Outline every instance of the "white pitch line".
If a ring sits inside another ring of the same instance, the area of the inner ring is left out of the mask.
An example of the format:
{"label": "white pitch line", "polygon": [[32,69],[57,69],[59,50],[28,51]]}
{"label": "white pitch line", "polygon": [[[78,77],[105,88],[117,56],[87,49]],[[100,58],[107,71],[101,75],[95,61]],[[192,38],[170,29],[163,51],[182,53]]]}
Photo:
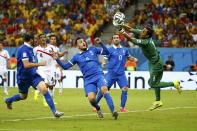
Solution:
{"label": "white pitch line", "polygon": [[[37,120],[50,119],[54,119],[54,117],[37,117],[39,118],[35,118],[19,119],[5,120],[1,120],[1,122],[11,122],[26,121]],[[197,107],[173,107],[171,108],[158,109],[154,110],[155,111],[164,111],[168,110],[183,109],[197,109]],[[92,114],[94,113],[90,114],[79,114],[67,116],[63,116],[59,119],[64,118],[69,118],[80,117],[93,116],[97,115],[96,113]],[[153,112],[154,111],[147,110],[132,110],[134,111],[120,112],[118,112],[122,114],[131,113],[146,112]],[[102,113],[106,115],[112,114],[110,113]]]}
{"label": "white pitch line", "polygon": [[0,129],[0,131],[16,131],[16,129]]}

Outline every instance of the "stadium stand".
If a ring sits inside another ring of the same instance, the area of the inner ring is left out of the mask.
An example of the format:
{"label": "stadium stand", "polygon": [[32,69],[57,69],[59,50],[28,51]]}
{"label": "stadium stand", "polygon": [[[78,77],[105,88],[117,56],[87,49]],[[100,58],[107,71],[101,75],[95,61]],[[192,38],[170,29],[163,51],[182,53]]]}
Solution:
{"label": "stadium stand", "polygon": [[145,9],[135,10],[134,16],[129,22],[133,27],[137,27],[140,28],[143,24],[148,23],[152,23],[153,27],[154,27],[155,33],[153,38],[159,47],[176,47],[180,48],[185,47],[197,47],[197,39],[196,41],[197,33],[196,23],[197,17],[197,4],[196,0],[152,0],[152,2],[148,3],[145,4]]}
{"label": "stadium stand", "polygon": [[94,36],[96,32],[99,32],[103,30],[103,26],[110,21],[110,15],[118,8],[121,8],[122,8],[124,1],[120,2],[120,7],[119,4],[113,4],[118,2],[116,0],[112,0],[108,2],[104,0],[44,0],[13,0],[9,1],[5,0],[1,0],[0,3],[2,5],[0,8],[1,9],[0,14],[0,40],[5,40],[7,42],[7,46],[14,46],[18,47],[22,41],[22,35],[27,32],[32,32],[35,34],[39,34],[43,33],[47,34],[52,32],[58,35],[63,44],[73,40],[76,36],[80,35],[86,38],[90,38]]}

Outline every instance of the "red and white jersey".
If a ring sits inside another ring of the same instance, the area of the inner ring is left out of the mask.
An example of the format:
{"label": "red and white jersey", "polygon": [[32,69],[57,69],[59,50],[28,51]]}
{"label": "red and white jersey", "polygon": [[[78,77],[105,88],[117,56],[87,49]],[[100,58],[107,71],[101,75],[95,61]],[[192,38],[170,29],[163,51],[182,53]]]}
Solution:
{"label": "red and white jersey", "polygon": [[10,60],[10,57],[8,51],[3,49],[4,50],[0,51],[0,70],[2,71],[3,70],[7,70],[7,62],[9,58]]}
{"label": "red and white jersey", "polygon": [[38,70],[46,71],[48,70],[52,71],[50,70],[55,70],[55,65],[57,64],[53,61],[55,61],[52,56],[52,52],[58,52],[57,48],[54,46],[50,44],[47,44],[45,48],[44,48],[40,46],[35,47],[34,50],[34,54],[36,55],[38,62],[40,62],[45,61],[46,63],[46,65],[44,66],[40,66],[39,65]]}

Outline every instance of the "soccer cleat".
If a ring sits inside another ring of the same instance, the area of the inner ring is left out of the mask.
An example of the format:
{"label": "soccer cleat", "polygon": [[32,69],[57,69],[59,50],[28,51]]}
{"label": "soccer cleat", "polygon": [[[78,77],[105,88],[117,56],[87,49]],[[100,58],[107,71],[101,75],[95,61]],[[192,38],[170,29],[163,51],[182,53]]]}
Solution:
{"label": "soccer cleat", "polygon": [[92,109],[93,112],[97,112],[97,110],[94,106]]}
{"label": "soccer cleat", "polygon": [[113,116],[114,120],[117,120],[118,116],[118,111],[117,113],[116,111],[112,113],[112,118]]}
{"label": "soccer cleat", "polygon": [[58,112],[57,110],[54,114],[55,117],[58,118],[59,118],[64,115],[64,112]]}
{"label": "soccer cleat", "polygon": [[98,111],[97,112],[99,118],[104,118],[104,116],[101,110],[100,110]]}
{"label": "soccer cleat", "polygon": [[6,100],[8,99],[5,99],[5,102],[7,106],[7,108],[11,110],[12,108],[12,103],[10,103]]}
{"label": "soccer cleat", "polygon": [[121,107],[120,110],[120,112],[127,112],[127,110],[125,108]]}
{"label": "soccer cleat", "polygon": [[175,88],[176,88],[179,94],[183,91],[182,90],[181,88],[182,88],[179,81],[174,81],[173,83]]}
{"label": "soccer cleat", "polygon": [[34,93],[34,100],[38,100],[38,95],[39,95],[38,91],[35,90]]}
{"label": "soccer cleat", "polygon": [[162,106],[164,104],[160,101],[155,101],[151,107],[148,109],[151,111],[156,109]]}

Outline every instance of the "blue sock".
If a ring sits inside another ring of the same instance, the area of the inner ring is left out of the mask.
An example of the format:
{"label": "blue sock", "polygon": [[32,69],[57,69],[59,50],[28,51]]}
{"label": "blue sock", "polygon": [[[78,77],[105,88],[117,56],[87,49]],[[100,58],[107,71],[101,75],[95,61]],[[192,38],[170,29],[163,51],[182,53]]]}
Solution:
{"label": "blue sock", "polygon": [[120,105],[123,109],[125,106],[125,104],[127,100],[127,93],[128,95],[127,91],[122,91],[121,98],[121,105]]}
{"label": "blue sock", "polygon": [[114,106],[113,101],[109,93],[106,93],[104,96],[108,105],[108,106],[113,114],[114,111]]}
{"label": "blue sock", "polygon": [[56,110],[53,100],[48,91],[43,94],[47,103],[54,114],[56,111]]}
{"label": "blue sock", "polygon": [[21,99],[22,101],[21,96],[20,94],[17,94],[13,96],[6,99],[6,102],[11,103],[15,101],[20,101]]}
{"label": "blue sock", "polygon": [[103,96],[103,95],[100,90],[98,94],[97,93],[96,103],[98,104]]}
{"label": "blue sock", "polygon": [[94,101],[90,101],[91,105],[97,109],[98,112],[100,110],[100,106],[97,104],[95,100]]}

